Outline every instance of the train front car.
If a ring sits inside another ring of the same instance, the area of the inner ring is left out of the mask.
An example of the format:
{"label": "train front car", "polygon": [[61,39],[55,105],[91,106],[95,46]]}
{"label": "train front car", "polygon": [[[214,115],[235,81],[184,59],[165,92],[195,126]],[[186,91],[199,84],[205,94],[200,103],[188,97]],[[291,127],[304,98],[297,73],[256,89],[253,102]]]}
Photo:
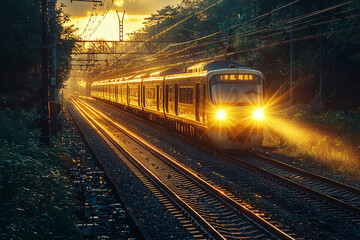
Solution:
{"label": "train front car", "polygon": [[262,107],[263,103],[264,89],[264,78],[261,72],[235,64],[231,64],[228,68],[208,71],[207,78],[209,88],[208,121],[208,135],[213,146],[222,149],[240,149],[245,150],[262,146],[263,136],[263,131],[264,111]]}

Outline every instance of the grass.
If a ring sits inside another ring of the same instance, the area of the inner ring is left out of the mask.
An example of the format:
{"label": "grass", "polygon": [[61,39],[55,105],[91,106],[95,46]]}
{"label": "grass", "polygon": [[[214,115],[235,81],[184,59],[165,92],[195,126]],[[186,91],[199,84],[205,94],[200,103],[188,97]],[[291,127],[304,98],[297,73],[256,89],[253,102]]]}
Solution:
{"label": "grass", "polygon": [[35,128],[34,120],[36,115],[34,111],[27,112],[23,110],[16,110],[4,109],[0,111],[0,167],[0,239],[72,239],[81,238],[76,228],[75,205],[75,199],[72,187],[62,170],[62,158],[68,158],[67,150],[64,142],[58,140],[54,140],[52,148],[44,147],[39,146],[39,130]]}
{"label": "grass", "polygon": [[[279,111],[274,118],[281,120],[274,120],[275,124],[271,124],[265,129],[265,133],[264,146],[276,149],[275,152],[281,154],[297,158],[301,161],[307,161],[322,166],[327,167],[334,171],[338,171],[346,175],[354,177],[360,177],[360,109],[340,110],[327,109],[320,103],[294,106]],[[279,121],[280,125],[275,123]]]}

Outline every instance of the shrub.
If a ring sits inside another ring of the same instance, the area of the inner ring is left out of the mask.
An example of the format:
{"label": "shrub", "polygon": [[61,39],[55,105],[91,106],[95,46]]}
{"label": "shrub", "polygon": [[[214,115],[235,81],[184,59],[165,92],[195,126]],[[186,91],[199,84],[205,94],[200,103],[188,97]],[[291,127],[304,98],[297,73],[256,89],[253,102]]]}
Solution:
{"label": "shrub", "polygon": [[21,110],[12,110],[6,109],[0,111],[0,158],[0,238],[11,239],[75,239],[80,237],[75,227],[76,219],[73,215],[75,211],[75,204],[74,195],[72,191],[72,186],[68,183],[67,179],[61,171],[61,158],[66,150],[59,142],[55,142],[53,148],[39,147],[39,131],[35,128],[33,120],[35,115],[34,111],[28,112]]}

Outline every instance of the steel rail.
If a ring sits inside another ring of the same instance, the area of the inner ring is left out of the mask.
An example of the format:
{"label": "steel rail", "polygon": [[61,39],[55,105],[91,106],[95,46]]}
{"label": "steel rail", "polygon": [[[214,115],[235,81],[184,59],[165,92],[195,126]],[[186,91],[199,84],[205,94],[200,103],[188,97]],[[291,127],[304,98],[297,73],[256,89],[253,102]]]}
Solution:
{"label": "steel rail", "polygon": [[263,155],[259,153],[253,152],[254,155],[272,164],[291,171],[301,174],[326,183],[335,187],[340,188],[347,191],[355,194],[360,196],[360,189],[351,186],[331,179],[326,177],[315,174],[304,170],[297,167],[293,166],[290,165],[277,160]]}
{"label": "steel rail", "polygon": [[118,130],[126,134],[136,142],[146,148],[154,154],[160,158],[165,160],[173,166],[183,172],[197,182],[198,182],[204,187],[215,195],[234,208],[243,214],[247,218],[261,228],[265,230],[272,235],[280,239],[295,239],[290,236],[262,218],[250,210],[240,204],[228,196],[218,189],[201,178],[195,173],[179,164],[175,159],[146,142],[136,135],[120,125],[112,121],[105,115],[93,107],[86,103],[82,102],[87,107],[103,117],[103,119],[114,127]]}
{"label": "steel rail", "polygon": [[112,143],[114,147],[127,157],[128,160],[132,162],[137,169],[144,173],[147,178],[153,181],[164,191],[190,215],[209,235],[215,239],[221,240],[226,239],[216,230],[202,217],[192,208],[185,202],[164,183],[147,168],[130,152],[121,146],[112,135],[102,128],[100,124],[94,119],[83,109],[79,105],[79,104],[74,101],[72,102],[79,112],[83,113],[82,114],[103,136],[105,138]]}
{"label": "steel rail", "polygon": [[[228,154],[221,154],[223,158],[228,160],[236,164],[242,164],[247,167],[251,169],[255,170],[269,177],[273,177],[284,184],[289,185],[302,191],[329,202],[334,204],[356,215],[360,215],[360,209],[328,195],[322,193],[313,189],[300,184],[257,166],[246,161],[242,159],[232,156]],[[322,176],[297,168],[301,173],[311,178],[317,179],[325,182],[332,185],[346,190],[353,193],[358,194],[360,193],[359,189],[353,187]],[[156,125],[157,128],[163,131],[171,134],[198,147],[203,146],[193,142],[189,138],[175,132],[171,132],[167,131],[163,127]],[[119,109],[111,105],[106,102],[100,101],[102,103],[114,109],[119,111]],[[294,169],[296,168],[284,163],[283,168]],[[273,163],[278,165],[283,164],[277,160]],[[130,115],[134,116],[141,120],[145,120],[134,115],[124,112]],[[258,158],[263,158],[263,157],[259,155]],[[212,152],[212,150],[208,149],[207,150]],[[152,125],[155,126],[155,124]]]}
{"label": "steel rail", "polygon": [[226,154],[224,154],[224,157],[235,162],[239,162],[241,164],[246,166],[247,167],[257,171],[269,177],[277,180],[285,184],[296,188],[302,191],[310,194],[324,200],[334,204],[348,211],[353,214],[359,215],[360,217],[360,209],[352,205],[346,203],[340,200],[330,196],[322,193],[313,189],[295,182],[291,180],[276,174],[263,168],[259,167],[254,164],[248,162],[239,158]]}

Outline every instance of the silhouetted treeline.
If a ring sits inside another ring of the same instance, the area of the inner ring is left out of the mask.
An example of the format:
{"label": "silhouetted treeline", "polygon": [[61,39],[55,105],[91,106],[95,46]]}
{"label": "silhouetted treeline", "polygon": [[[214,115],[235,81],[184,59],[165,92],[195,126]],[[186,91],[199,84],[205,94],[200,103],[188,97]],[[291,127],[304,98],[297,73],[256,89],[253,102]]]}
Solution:
{"label": "silhouetted treeline", "polygon": [[[322,0],[317,1],[311,0],[225,0],[217,4],[218,0],[189,0],[177,7],[165,7],[149,18],[146,26],[143,30],[153,36],[178,23],[178,25],[165,33],[158,36],[159,39],[178,41],[189,41],[197,39],[187,45],[175,46],[167,51],[175,49],[187,57],[180,61],[191,60],[195,58],[204,59],[221,54],[238,62],[260,70],[265,73],[267,80],[267,85],[270,95],[281,88],[280,92],[284,94],[289,90],[290,68],[290,32],[293,32],[294,51],[293,56],[293,68],[295,90],[294,95],[295,102],[308,103],[319,97],[320,85],[320,72],[322,72],[323,86],[322,98],[329,106],[348,107],[356,107],[360,105],[360,15],[360,1]],[[172,62],[181,57],[173,52],[167,56]],[[161,55],[166,56],[166,51]],[[187,21],[181,21],[188,17]]]}
{"label": "silhouetted treeline", "polygon": [[[37,104],[41,82],[41,43],[42,38],[41,19],[41,0],[17,0],[15,1],[2,1],[0,9],[0,89],[1,98],[0,101],[1,107],[13,107],[17,106],[26,107],[31,107]],[[58,29],[60,38],[58,42],[58,56],[57,79],[60,86],[65,79],[69,71],[69,63],[71,50],[74,44],[74,26],[64,27],[64,23],[68,21],[69,17],[63,13],[60,5],[58,13]]]}

